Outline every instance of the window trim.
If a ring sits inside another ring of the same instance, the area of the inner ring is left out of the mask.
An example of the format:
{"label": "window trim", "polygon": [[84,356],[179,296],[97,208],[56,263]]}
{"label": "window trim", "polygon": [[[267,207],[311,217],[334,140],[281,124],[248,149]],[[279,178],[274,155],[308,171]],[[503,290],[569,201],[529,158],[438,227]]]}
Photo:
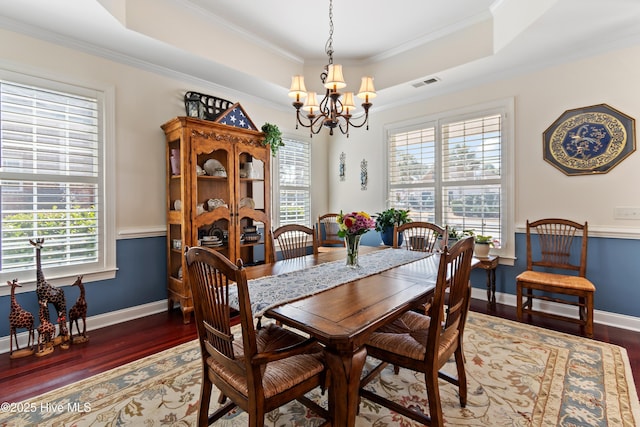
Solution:
{"label": "window trim", "polygon": [[[101,245],[100,249],[104,255],[101,262],[83,266],[72,272],[73,266],[67,267],[61,271],[44,273],[48,282],[57,286],[70,286],[78,275],[83,275],[83,282],[88,282],[111,279],[115,278],[117,269],[116,260],[116,217],[115,140],[115,92],[115,86],[97,82],[80,80],[68,81],[68,77],[63,78],[59,76],[30,70],[25,70],[0,62],[0,78],[22,84],[41,87],[47,89],[93,97],[97,98],[100,117],[99,124],[99,130],[101,137],[100,155],[102,160],[99,165],[100,177],[100,191],[103,204],[99,211],[99,226],[101,230]],[[36,272],[26,270],[22,272],[0,273],[0,280],[6,281],[17,277],[23,286],[15,291],[21,293],[34,291],[36,287]],[[9,287],[1,287],[0,296],[9,295]]]}
{"label": "window trim", "polygon": [[[493,253],[501,257],[501,263],[513,265],[515,258],[515,130],[515,101],[513,97],[502,99],[418,117],[403,121],[391,123],[384,126],[384,163],[385,199],[391,188],[389,177],[389,144],[390,134],[402,132],[428,127],[435,127],[436,141],[441,141],[441,125],[486,115],[499,113],[503,115],[501,151],[502,184],[504,195],[501,201],[501,213],[504,218],[502,233],[505,237],[501,248],[493,249]],[[441,154],[441,144],[437,143],[435,149],[437,159]],[[438,190],[443,188],[439,176],[434,184]],[[390,200],[386,200],[387,208]]]}

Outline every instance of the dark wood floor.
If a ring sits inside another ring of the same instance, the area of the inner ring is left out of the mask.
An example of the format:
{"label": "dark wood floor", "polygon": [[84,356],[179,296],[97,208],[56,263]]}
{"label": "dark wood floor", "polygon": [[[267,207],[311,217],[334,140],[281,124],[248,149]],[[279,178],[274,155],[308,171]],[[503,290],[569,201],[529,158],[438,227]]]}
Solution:
{"label": "dark wood floor", "polygon": [[[197,333],[193,322],[187,325],[183,325],[181,312],[177,309],[169,313],[162,313],[89,332],[90,339],[88,343],[72,346],[67,350],[56,348],[53,354],[39,358],[34,356],[20,359],[10,359],[8,354],[0,354],[0,386],[3,401],[17,402],[94,375],[196,338]],[[640,390],[640,333],[602,325],[595,325],[595,339],[625,347],[628,353],[633,371],[636,388]],[[515,320],[515,308],[498,304],[494,309],[488,310],[486,301],[472,300],[472,310]],[[535,325],[579,335],[579,328],[571,324],[560,323],[551,319],[535,318],[530,322]]]}

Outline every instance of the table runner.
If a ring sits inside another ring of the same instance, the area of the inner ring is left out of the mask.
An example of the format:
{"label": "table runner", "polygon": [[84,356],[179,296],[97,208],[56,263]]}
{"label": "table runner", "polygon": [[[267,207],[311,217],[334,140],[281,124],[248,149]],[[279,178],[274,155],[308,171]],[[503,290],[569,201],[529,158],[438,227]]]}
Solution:
{"label": "table runner", "polygon": [[[361,278],[379,273],[386,270],[431,256],[433,253],[393,249],[384,249],[359,256],[360,268],[350,268],[345,265],[345,260],[339,260],[320,264],[310,267],[303,267],[299,270],[286,273],[249,280],[248,285],[252,312],[255,317],[260,317],[269,309],[325,290]],[[230,306],[235,309],[239,308],[237,289],[234,285],[230,290]]]}

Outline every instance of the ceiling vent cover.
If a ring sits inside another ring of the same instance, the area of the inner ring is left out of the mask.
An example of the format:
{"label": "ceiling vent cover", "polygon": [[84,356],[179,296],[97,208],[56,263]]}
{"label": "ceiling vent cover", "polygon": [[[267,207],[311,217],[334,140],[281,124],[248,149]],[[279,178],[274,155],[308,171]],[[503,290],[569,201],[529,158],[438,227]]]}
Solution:
{"label": "ceiling vent cover", "polygon": [[433,78],[426,79],[426,80],[414,83],[411,85],[415,88],[418,88],[423,86],[435,83],[439,81],[440,81],[440,79],[436,77],[431,77]]}

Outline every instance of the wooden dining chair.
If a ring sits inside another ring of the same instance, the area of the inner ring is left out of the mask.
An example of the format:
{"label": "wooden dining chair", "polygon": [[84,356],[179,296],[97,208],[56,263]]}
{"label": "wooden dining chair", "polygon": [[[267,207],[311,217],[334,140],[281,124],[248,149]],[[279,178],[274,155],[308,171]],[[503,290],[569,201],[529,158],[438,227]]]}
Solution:
{"label": "wooden dining chair", "polygon": [[319,252],[335,250],[344,248],[344,239],[338,236],[339,226],[337,220],[339,214],[335,213],[329,213],[319,216],[317,227],[317,234],[318,248]]}
{"label": "wooden dining chair", "polygon": [[[274,242],[277,242],[283,259],[289,259],[308,255],[309,246],[314,254],[318,254],[318,247],[315,227],[311,228],[302,225],[294,224],[278,227],[272,234]],[[275,253],[275,248],[273,252]]]}
{"label": "wooden dining chair", "polygon": [[399,225],[394,226],[393,243],[393,248],[404,248],[410,250],[428,252],[433,252],[439,250],[439,240],[441,236],[447,236],[447,227],[441,227],[434,223],[414,221]]}
{"label": "wooden dining chair", "polygon": [[[237,406],[248,413],[248,426],[263,426],[265,414],[295,399],[300,401],[328,421],[328,411],[303,396],[308,392],[319,386],[324,388],[326,376],[322,347],[313,339],[308,339],[274,324],[270,324],[256,331],[254,326],[245,270],[240,259],[237,267],[217,251],[202,247],[193,247],[188,249],[185,255],[194,305],[203,369],[198,426],[205,426],[211,424]],[[241,329],[241,337],[235,336],[231,331],[229,297],[229,285],[237,286]],[[220,404],[230,401],[208,416],[213,384],[220,390]]]}
{"label": "wooden dining chair", "polygon": [[[584,334],[588,337],[593,338],[593,318],[595,285],[586,278],[587,259],[588,223],[581,224],[570,220],[550,218],[531,222],[527,221],[526,229],[527,269],[516,277],[517,293],[517,317],[520,322],[524,314],[535,314],[579,324]],[[578,317],[548,312],[534,307],[533,299],[575,306],[578,310]]]}
{"label": "wooden dining chair", "polygon": [[[473,237],[467,237],[460,240],[440,256],[436,285],[432,301],[431,317],[411,310],[405,313],[393,322],[382,327],[372,334],[366,345],[368,355],[382,362],[361,380],[360,396],[425,425],[443,426],[443,418],[438,383],[438,377],[458,386],[460,405],[465,408],[467,399],[467,387],[462,344],[464,329],[470,304],[471,286],[469,278],[474,244]],[[403,406],[364,387],[388,364],[392,364],[397,368],[406,368],[424,374],[427,393],[429,414],[427,415],[416,408],[416,403],[412,401],[412,408]],[[457,370],[457,378],[439,371],[453,355]],[[446,289],[448,289],[448,307],[444,310]]]}

